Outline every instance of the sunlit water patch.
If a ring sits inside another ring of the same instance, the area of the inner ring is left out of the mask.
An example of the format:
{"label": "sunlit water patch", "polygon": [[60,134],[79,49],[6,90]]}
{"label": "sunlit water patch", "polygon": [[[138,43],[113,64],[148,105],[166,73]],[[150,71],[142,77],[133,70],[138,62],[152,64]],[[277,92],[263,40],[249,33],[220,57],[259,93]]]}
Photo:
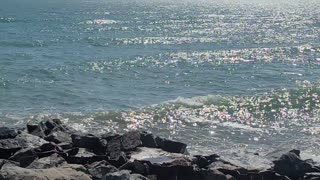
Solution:
{"label": "sunlit water patch", "polygon": [[[32,115],[24,119],[24,122],[31,122],[55,118],[60,118],[66,123],[76,129],[82,131],[99,133],[110,132],[124,132],[135,129],[144,130],[173,139],[184,141],[190,145],[189,149],[191,153],[207,153],[219,151],[221,154],[240,158],[233,153],[260,153],[266,155],[274,150],[296,148],[303,149],[308,156],[312,156],[319,155],[318,150],[320,148],[315,138],[319,136],[320,130],[319,122],[320,104],[320,88],[319,84],[305,84],[296,89],[285,89],[258,96],[225,97],[212,95],[190,98],[180,98],[159,104],[128,111],[113,111],[90,114],[77,113],[47,114]],[[242,161],[247,160],[248,156],[237,160]],[[309,136],[313,141],[304,138]],[[237,150],[232,151],[233,147]],[[10,118],[9,114],[6,118]]]}
{"label": "sunlit water patch", "polygon": [[181,2],[157,1],[95,1],[77,0],[63,1],[11,0],[0,3],[0,125],[20,125],[28,121],[38,121],[53,118],[59,118],[78,130],[101,133],[108,131],[122,132],[132,129],[150,130],[155,134],[189,143],[191,153],[204,153],[220,152],[224,154],[242,154],[235,159],[242,161],[243,154],[257,152],[268,155],[273,149],[292,148],[300,148],[313,157],[319,153],[319,79],[320,75],[319,32],[319,4],[317,0],[303,1],[298,0],[282,1],[248,1],[239,3],[235,1],[185,1]]}

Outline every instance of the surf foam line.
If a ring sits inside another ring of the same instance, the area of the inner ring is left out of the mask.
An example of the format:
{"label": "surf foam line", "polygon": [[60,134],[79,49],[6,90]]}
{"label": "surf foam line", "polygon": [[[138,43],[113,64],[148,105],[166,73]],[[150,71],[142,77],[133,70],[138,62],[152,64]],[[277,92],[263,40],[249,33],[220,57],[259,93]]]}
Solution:
{"label": "surf foam line", "polygon": [[84,114],[85,113],[74,113],[40,114],[27,117],[23,121],[38,121],[55,118],[59,118],[68,123],[72,124],[77,129],[86,129],[90,132],[90,128],[98,128],[104,130],[112,131],[136,129],[147,129],[156,127],[175,128],[177,127],[186,128],[190,126],[212,125],[217,124],[223,125],[227,122],[243,125],[249,128],[274,128],[307,127],[320,121],[320,84],[310,84],[301,86],[295,89],[284,89],[257,96],[235,96],[229,97],[209,95],[190,98],[184,98],[180,97],[174,100],[168,101],[158,104],[144,107],[132,110],[100,112]]}

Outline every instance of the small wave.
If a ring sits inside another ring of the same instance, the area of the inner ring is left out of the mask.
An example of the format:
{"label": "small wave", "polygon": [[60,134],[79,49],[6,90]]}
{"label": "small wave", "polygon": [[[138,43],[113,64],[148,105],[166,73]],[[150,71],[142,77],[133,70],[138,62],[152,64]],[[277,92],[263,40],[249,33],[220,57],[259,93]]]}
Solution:
{"label": "small wave", "polygon": [[11,23],[15,21],[16,19],[15,18],[5,17],[0,17],[0,23]]}
{"label": "small wave", "polygon": [[[293,89],[284,89],[260,96],[248,96],[234,97],[215,96],[211,95],[191,98],[182,98],[180,97],[175,100],[163,102],[163,103],[145,107],[134,110],[120,111],[100,112],[88,114],[78,113],[72,113],[52,114],[44,116],[30,116],[28,120],[42,120],[57,117],[63,119],[76,127],[82,126],[93,129],[102,130],[106,128],[110,131],[125,131],[131,129],[141,129],[164,128],[174,134],[178,127],[183,128],[190,126],[206,126],[213,127],[218,125],[223,127],[238,128],[250,131],[267,128],[278,129],[296,127],[306,127],[320,121],[320,84],[312,84]],[[310,129],[310,133],[317,131],[314,129]]]}
{"label": "small wave", "polygon": [[93,24],[104,25],[117,24],[118,22],[118,21],[107,19],[95,19],[93,20],[86,20],[82,22],[79,23],[82,24],[89,24],[87,25]]}
{"label": "small wave", "polygon": [[173,100],[167,101],[168,103],[181,104],[187,106],[202,106],[208,104],[215,104],[223,101],[225,99],[221,96],[207,95],[209,96],[200,96],[189,98],[178,97],[177,99]]}
{"label": "small wave", "polygon": [[40,47],[44,46],[44,42],[39,40],[35,41],[24,41],[26,42],[18,41],[0,41],[0,46],[5,47],[14,47],[25,48]]}

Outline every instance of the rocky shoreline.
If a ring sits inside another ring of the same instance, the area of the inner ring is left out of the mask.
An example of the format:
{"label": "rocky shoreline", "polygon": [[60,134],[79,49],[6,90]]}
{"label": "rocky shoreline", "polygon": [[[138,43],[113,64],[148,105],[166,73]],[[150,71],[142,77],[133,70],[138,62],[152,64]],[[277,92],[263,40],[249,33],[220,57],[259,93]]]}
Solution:
{"label": "rocky shoreline", "polygon": [[25,128],[17,129],[6,127],[0,127],[0,180],[91,180],[89,179],[98,180],[301,180],[320,180],[320,168],[316,163],[311,160],[301,160],[299,150],[292,150],[280,156],[274,160],[271,168],[259,169],[241,167],[227,161],[215,154],[209,155],[189,155],[187,152],[187,145],[183,143],[162,138],[146,132],[135,131],[131,131],[121,135],[107,132],[101,135],[85,134],[77,131],[65,125],[58,119],[48,120],[35,124],[27,124]]}

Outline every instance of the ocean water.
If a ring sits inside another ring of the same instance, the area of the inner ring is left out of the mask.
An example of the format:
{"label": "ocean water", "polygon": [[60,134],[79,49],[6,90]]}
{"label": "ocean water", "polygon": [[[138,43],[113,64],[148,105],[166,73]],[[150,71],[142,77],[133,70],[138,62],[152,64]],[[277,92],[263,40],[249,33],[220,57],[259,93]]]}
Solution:
{"label": "ocean water", "polygon": [[184,1],[174,2],[162,0],[147,1],[79,0],[57,0],[53,1],[35,0],[0,0],[0,125],[16,126],[31,121],[59,118],[75,128],[83,131],[101,133],[108,131],[123,132],[133,129],[149,130],[155,134],[188,143],[190,153],[218,153],[224,155],[233,155],[241,161],[244,156],[235,155],[258,152],[265,155],[280,149],[300,148],[309,156],[319,157],[320,108],[320,0],[296,0],[270,1],[261,0],[241,1]]}

